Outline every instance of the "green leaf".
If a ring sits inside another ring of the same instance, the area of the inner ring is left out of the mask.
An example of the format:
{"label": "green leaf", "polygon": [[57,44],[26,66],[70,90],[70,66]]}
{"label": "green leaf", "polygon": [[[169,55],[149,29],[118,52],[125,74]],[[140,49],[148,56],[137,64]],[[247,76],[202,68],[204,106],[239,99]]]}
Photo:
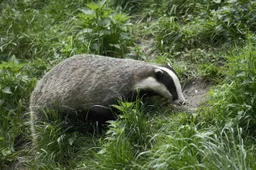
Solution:
{"label": "green leaf", "polygon": [[19,62],[15,56],[16,55],[12,55],[9,61],[9,62],[13,62],[15,64],[19,64]]}
{"label": "green leaf", "polygon": [[87,10],[81,9],[80,11],[87,15],[91,15],[95,13],[94,12],[93,10]]}
{"label": "green leaf", "polygon": [[123,102],[122,104],[125,108],[129,108],[133,106],[133,103],[131,102]]}
{"label": "green leaf", "polygon": [[213,0],[213,2],[217,3],[221,3],[221,0]]}
{"label": "green leaf", "polygon": [[2,89],[2,92],[6,94],[13,94],[10,88],[11,87],[4,87],[6,88]]}
{"label": "green leaf", "polygon": [[71,145],[72,146],[75,140],[75,137],[70,138],[68,139],[69,143],[69,145]]}
{"label": "green leaf", "polygon": [[101,6],[95,3],[90,3],[85,5],[87,6],[87,7],[94,11],[100,8],[101,8]]}
{"label": "green leaf", "polygon": [[116,110],[123,111],[124,110],[123,107],[116,105],[112,105],[112,107],[118,109]]}
{"label": "green leaf", "polygon": [[121,50],[121,48],[119,44],[108,44],[111,46]]}
{"label": "green leaf", "polygon": [[233,3],[237,2],[237,0],[228,0],[227,3]]}
{"label": "green leaf", "polygon": [[4,102],[4,100],[0,100],[0,107]]}

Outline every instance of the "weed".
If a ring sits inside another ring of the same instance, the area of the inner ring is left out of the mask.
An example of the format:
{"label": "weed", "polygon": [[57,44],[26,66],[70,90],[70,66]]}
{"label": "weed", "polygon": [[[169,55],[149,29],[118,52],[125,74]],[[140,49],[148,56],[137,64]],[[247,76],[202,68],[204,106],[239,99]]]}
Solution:
{"label": "weed", "polygon": [[256,8],[256,4],[255,2],[243,1],[233,1],[235,2],[230,2],[228,5],[223,7],[216,11],[212,11],[214,19],[217,24],[216,29],[216,34],[220,34],[227,38],[237,38],[239,37],[244,39],[248,31],[256,32],[254,23],[255,25],[256,18],[255,14]]}
{"label": "weed", "polygon": [[[121,102],[119,106],[114,106],[117,110],[121,112],[121,113],[117,122],[112,122],[110,123],[110,127],[111,127],[107,134],[109,133],[110,137],[109,139],[113,140],[112,137],[116,138],[120,135],[123,135],[129,137],[129,139],[135,148],[136,147],[141,148],[147,147],[147,143],[149,135],[149,125],[147,119],[146,121],[146,116],[143,109],[143,106],[141,106],[141,103],[138,98],[134,104],[125,102]],[[120,134],[116,133],[120,130]]]}
{"label": "weed", "polygon": [[133,166],[133,162],[134,162],[137,154],[138,154],[136,150],[145,150],[148,146],[149,136],[150,132],[149,127],[150,127],[148,122],[146,119],[139,100],[134,103],[124,102],[120,102],[118,106],[114,106],[117,110],[121,112],[117,120],[115,121],[109,121],[109,128],[110,128],[107,132],[103,146],[101,150],[95,155],[96,161],[94,166],[103,169],[124,168],[124,167],[129,169]]}
{"label": "weed", "polygon": [[[249,163],[246,156],[252,157],[255,155],[251,152],[247,152],[242,136],[242,129],[235,130],[229,127],[223,129],[220,133],[216,131],[219,128],[214,128],[211,124],[208,129],[200,130],[200,124],[193,115],[180,115],[178,116],[171,116],[174,120],[175,124],[173,123],[165,122],[169,125],[169,129],[159,129],[154,139],[156,144],[154,148],[144,153],[144,154],[148,156],[150,160],[143,165],[141,169],[180,169],[249,169],[254,166],[253,163]],[[192,120],[189,123],[188,120]]]}
{"label": "weed", "polygon": [[209,108],[212,110],[210,115],[219,117],[216,119],[212,119],[222,126],[231,125],[235,130],[234,126],[238,126],[238,127],[243,129],[242,135],[248,136],[252,135],[255,136],[254,128],[255,126],[255,115],[254,117],[255,109],[255,74],[256,66],[255,59],[255,52],[253,51],[254,47],[248,46],[250,47],[246,47],[240,55],[233,55],[230,57],[228,57],[229,63],[228,65],[229,69],[227,83],[221,86],[212,92],[212,98],[210,104],[213,106]]}
{"label": "weed", "polygon": [[2,163],[11,163],[17,160],[21,155],[21,146],[26,145],[27,141],[29,138],[27,134],[28,133],[27,128],[25,122],[27,115],[26,113],[28,105],[27,106],[29,96],[28,92],[32,91],[33,87],[35,83],[35,79],[27,76],[24,64],[18,62],[18,60],[13,56],[10,61],[6,62],[2,62],[0,65],[0,121],[0,140],[1,138],[0,146],[1,150],[0,155],[0,168],[2,165]]}
{"label": "weed", "polygon": [[[83,9],[79,15],[78,13],[78,19],[77,24],[80,29],[77,33],[74,38],[70,37],[68,40],[70,41],[74,39],[74,46],[79,47],[78,52],[84,52],[116,57],[124,57],[125,53],[128,52],[128,47],[133,45],[133,41],[130,32],[130,27],[131,23],[129,23],[129,17],[122,13],[117,13],[111,9],[107,7],[106,3],[103,1],[98,3],[90,3],[86,5],[88,9]],[[71,46],[66,46],[66,51],[73,53]],[[68,45],[73,42],[69,42]]]}
{"label": "weed", "polygon": [[[154,30],[156,44],[158,49],[163,52],[164,51],[173,53],[183,51],[189,49],[206,47],[210,46],[219,47],[225,43],[229,43],[233,44],[235,40],[236,44],[242,44],[245,40],[247,32],[255,32],[252,19],[253,21],[255,18],[254,13],[251,11],[255,11],[255,3],[251,2],[231,2],[226,5],[222,7],[221,4],[217,9],[213,9],[203,3],[199,5],[195,2],[191,2],[191,8],[194,9],[198,6],[200,13],[193,13],[189,15],[194,16],[190,19],[184,20],[178,16],[179,14],[174,15],[172,14],[176,14],[171,11],[172,15],[160,17],[158,20],[158,24],[153,28],[150,28]],[[208,17],[201,15],[202,13],[207,14]],[[172,11],[177,8],[172,8],[171,7]],[[189,6],[188,3],[185,4]]]}
{"label": "weed", "polygon": [[110,5],[116,8],[121,8],[122,10],[130,12],[130,13],[138,11],[143,4],[144,6],[143,0],[111,0],[113,1],[109,1]]}
{"label": "weed", "polygon": [[157,7],[157,11],[156,11],[158,15],[163,15],[180,17],[184,17],[190,15],[191,15],[197,12],[198,7],[196,7],[200,4],[196,1],[192,1],[182,0],[162,0],[158,1],[154,0],[155,3],[154,3]]}

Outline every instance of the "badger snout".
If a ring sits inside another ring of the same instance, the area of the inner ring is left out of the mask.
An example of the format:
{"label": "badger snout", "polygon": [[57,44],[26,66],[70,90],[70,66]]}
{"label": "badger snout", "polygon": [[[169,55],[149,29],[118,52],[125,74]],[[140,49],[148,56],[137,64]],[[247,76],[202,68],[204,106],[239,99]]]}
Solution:
{"label": "badger snout", "polygon": [[173,101],[175,104],[181,106],[182,105],[186,105],[187,101],[186,103],[186,100],[178,100],[180,99]]}

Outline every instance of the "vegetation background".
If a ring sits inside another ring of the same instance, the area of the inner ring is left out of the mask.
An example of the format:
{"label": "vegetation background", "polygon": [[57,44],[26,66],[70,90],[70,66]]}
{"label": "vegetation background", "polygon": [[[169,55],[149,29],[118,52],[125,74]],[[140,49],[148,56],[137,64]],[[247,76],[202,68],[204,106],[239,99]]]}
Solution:
{"label": "vegetation background", "polygon": [[[159,170],[166,169],[228,169],[251,170],[256,169],[256,58],[256,2],[248,0],[102,0],[1,0],[0,5],[0,146],[0,169],[155,169]],[[73,55],[81,53],[91,53],[123,58],[131,58],[164,64],[168,61],[172,63],[179,74],[183,83],[199,77],[214,84],[208,95],[208,99],[201,107],[194,111],[188,110],[176,110],[161,101],[152,108],[143,104],[139,99],[134,103],[121,103],[117,107],[122,113],[116,121],[110,121],[106,130],[103,134],[89,133],[85,122],[79,122],[77,127],[72,127],[60,119],[43,123],[37,127],[39,141],[35,146],[31,146],[31,138],[29,124],[29,97],[38,79],[58,62]]]}

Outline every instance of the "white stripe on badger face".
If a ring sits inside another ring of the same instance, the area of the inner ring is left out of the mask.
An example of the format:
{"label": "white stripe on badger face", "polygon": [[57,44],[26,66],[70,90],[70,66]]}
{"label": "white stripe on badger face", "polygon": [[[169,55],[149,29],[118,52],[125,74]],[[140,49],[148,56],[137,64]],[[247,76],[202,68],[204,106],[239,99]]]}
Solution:
{"label": "white stripe on badger face", "polygon": [[184,95],[183,96],[181,85],[179,80],[177,76],[173,71],[169,69],[164,67],[156,66],[156,68],[166,71],[172,78],[174,82],[178,96],[178,99],[176,101],[184,103],[182,102],[186,102]]}
{"label": "white stripe on badger face", "polygon": [[140,89],[145,90],[151,90],[171,100],[172,100],[172,96],[166,87],[167,86],[165,86],[157,81],[154,77],[149,77],[136,84],[134,88],[136,90]]}

